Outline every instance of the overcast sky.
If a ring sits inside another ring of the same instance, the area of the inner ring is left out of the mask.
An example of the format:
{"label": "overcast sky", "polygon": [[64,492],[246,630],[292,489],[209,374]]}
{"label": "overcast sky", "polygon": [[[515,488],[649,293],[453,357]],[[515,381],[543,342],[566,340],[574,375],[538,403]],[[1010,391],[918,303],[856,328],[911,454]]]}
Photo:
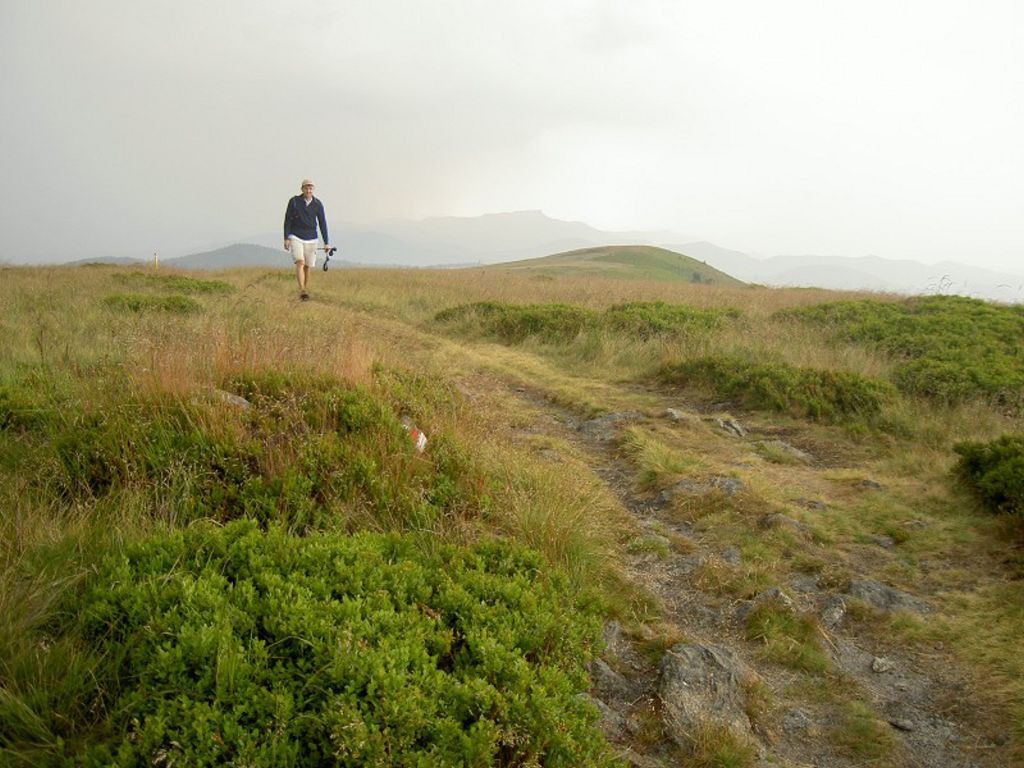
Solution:
{"label": "overcast sky", "polygon": [[112,1],[4,0],[0,43],[0,224],[4,235],[0,258],[20,262],[36,254],[170,254],[279,228],[285,202],[305,175],[313,176],[332,222],[536,209],[605,229],[666,229],[760,255],[807,253],[957,261],[1024,272],[1024,4],[1013,0],[864,0],[843,3],[825,0],[441,0],[302,0]]}

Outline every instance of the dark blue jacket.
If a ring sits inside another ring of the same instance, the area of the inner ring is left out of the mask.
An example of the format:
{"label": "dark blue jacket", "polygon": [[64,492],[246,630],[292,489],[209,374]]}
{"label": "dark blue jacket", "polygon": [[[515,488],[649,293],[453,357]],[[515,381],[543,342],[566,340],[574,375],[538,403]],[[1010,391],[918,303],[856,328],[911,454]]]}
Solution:
{"label": "dark blue jacket", "polygon": [[317,239],[317,223],[319,223],[320,233],[325,244],[330,243],[323,203],[315,196],[307,206],[303,195],[296,195],[289,200],[284,219],[284,239],[287,240],[291,234],[300,239],[309,241]]}

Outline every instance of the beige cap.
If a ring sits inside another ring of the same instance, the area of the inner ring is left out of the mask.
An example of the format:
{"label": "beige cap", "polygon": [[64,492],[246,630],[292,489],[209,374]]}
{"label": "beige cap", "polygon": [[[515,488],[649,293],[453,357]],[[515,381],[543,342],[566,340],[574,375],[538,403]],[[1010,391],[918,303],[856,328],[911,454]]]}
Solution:
{"label": "beige cap", "polygon": [[300,187],[304,187],[308,185],[311,186],[315,186],[313,181],[307,178],[302,180]]}

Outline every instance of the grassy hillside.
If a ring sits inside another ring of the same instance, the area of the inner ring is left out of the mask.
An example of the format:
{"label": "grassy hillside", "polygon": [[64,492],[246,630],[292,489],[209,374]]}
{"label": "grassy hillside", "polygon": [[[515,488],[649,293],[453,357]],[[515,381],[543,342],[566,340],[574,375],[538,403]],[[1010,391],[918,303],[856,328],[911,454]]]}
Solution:
{"label": "grassy hillside", "polygon": [[[0,765],[464,765],[469,766],[754,765],[759,751],[781,765],[1012,765],[1024,760],[1024,547],[1020,379],[1024,330],[1017,309],[941,297],[923,300],[725,285],[582,272],[548,281],[529,269],[316,271],[308,303],[298,301],[289,271],[248,269],[209,274],[108,268],[5,268],[0,276]],[[662,682],[686,643],[708,643],[742,660],[737,715],[724,720],[710,704],[693,727],[679,725]],[[965,371],[968,385],[932,392],[906,366]],[[864,585],[877,581],[896,590],[893,610]]]}
{"label": "grassy hillside", "polygon": [[632,245],[613,245],[576,250],[539,258],[488,266],[487,270],[504,270],[554,276],[601,276],[625,279],[636,279],[721,285],[743,285],[740,281],[697,260],[669,250],[652,246]]}

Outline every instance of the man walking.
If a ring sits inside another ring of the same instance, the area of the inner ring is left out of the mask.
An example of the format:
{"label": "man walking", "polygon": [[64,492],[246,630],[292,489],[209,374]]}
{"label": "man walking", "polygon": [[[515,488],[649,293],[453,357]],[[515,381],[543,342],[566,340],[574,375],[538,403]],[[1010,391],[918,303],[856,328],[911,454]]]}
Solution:
{"label": "man walking", "polygon": [[304,179],[301,183],[302,194],[293,197],[289,200],[284,219],[284,248],[291,253],[296,269],[296,273],[301,299],[306,301],[309,297],[307,289],[310,268],[315,267],[317,243],[317,224],[326,249],[330,247],[325,212],[322,202],[313,196],[314,184],[310,179]]}

